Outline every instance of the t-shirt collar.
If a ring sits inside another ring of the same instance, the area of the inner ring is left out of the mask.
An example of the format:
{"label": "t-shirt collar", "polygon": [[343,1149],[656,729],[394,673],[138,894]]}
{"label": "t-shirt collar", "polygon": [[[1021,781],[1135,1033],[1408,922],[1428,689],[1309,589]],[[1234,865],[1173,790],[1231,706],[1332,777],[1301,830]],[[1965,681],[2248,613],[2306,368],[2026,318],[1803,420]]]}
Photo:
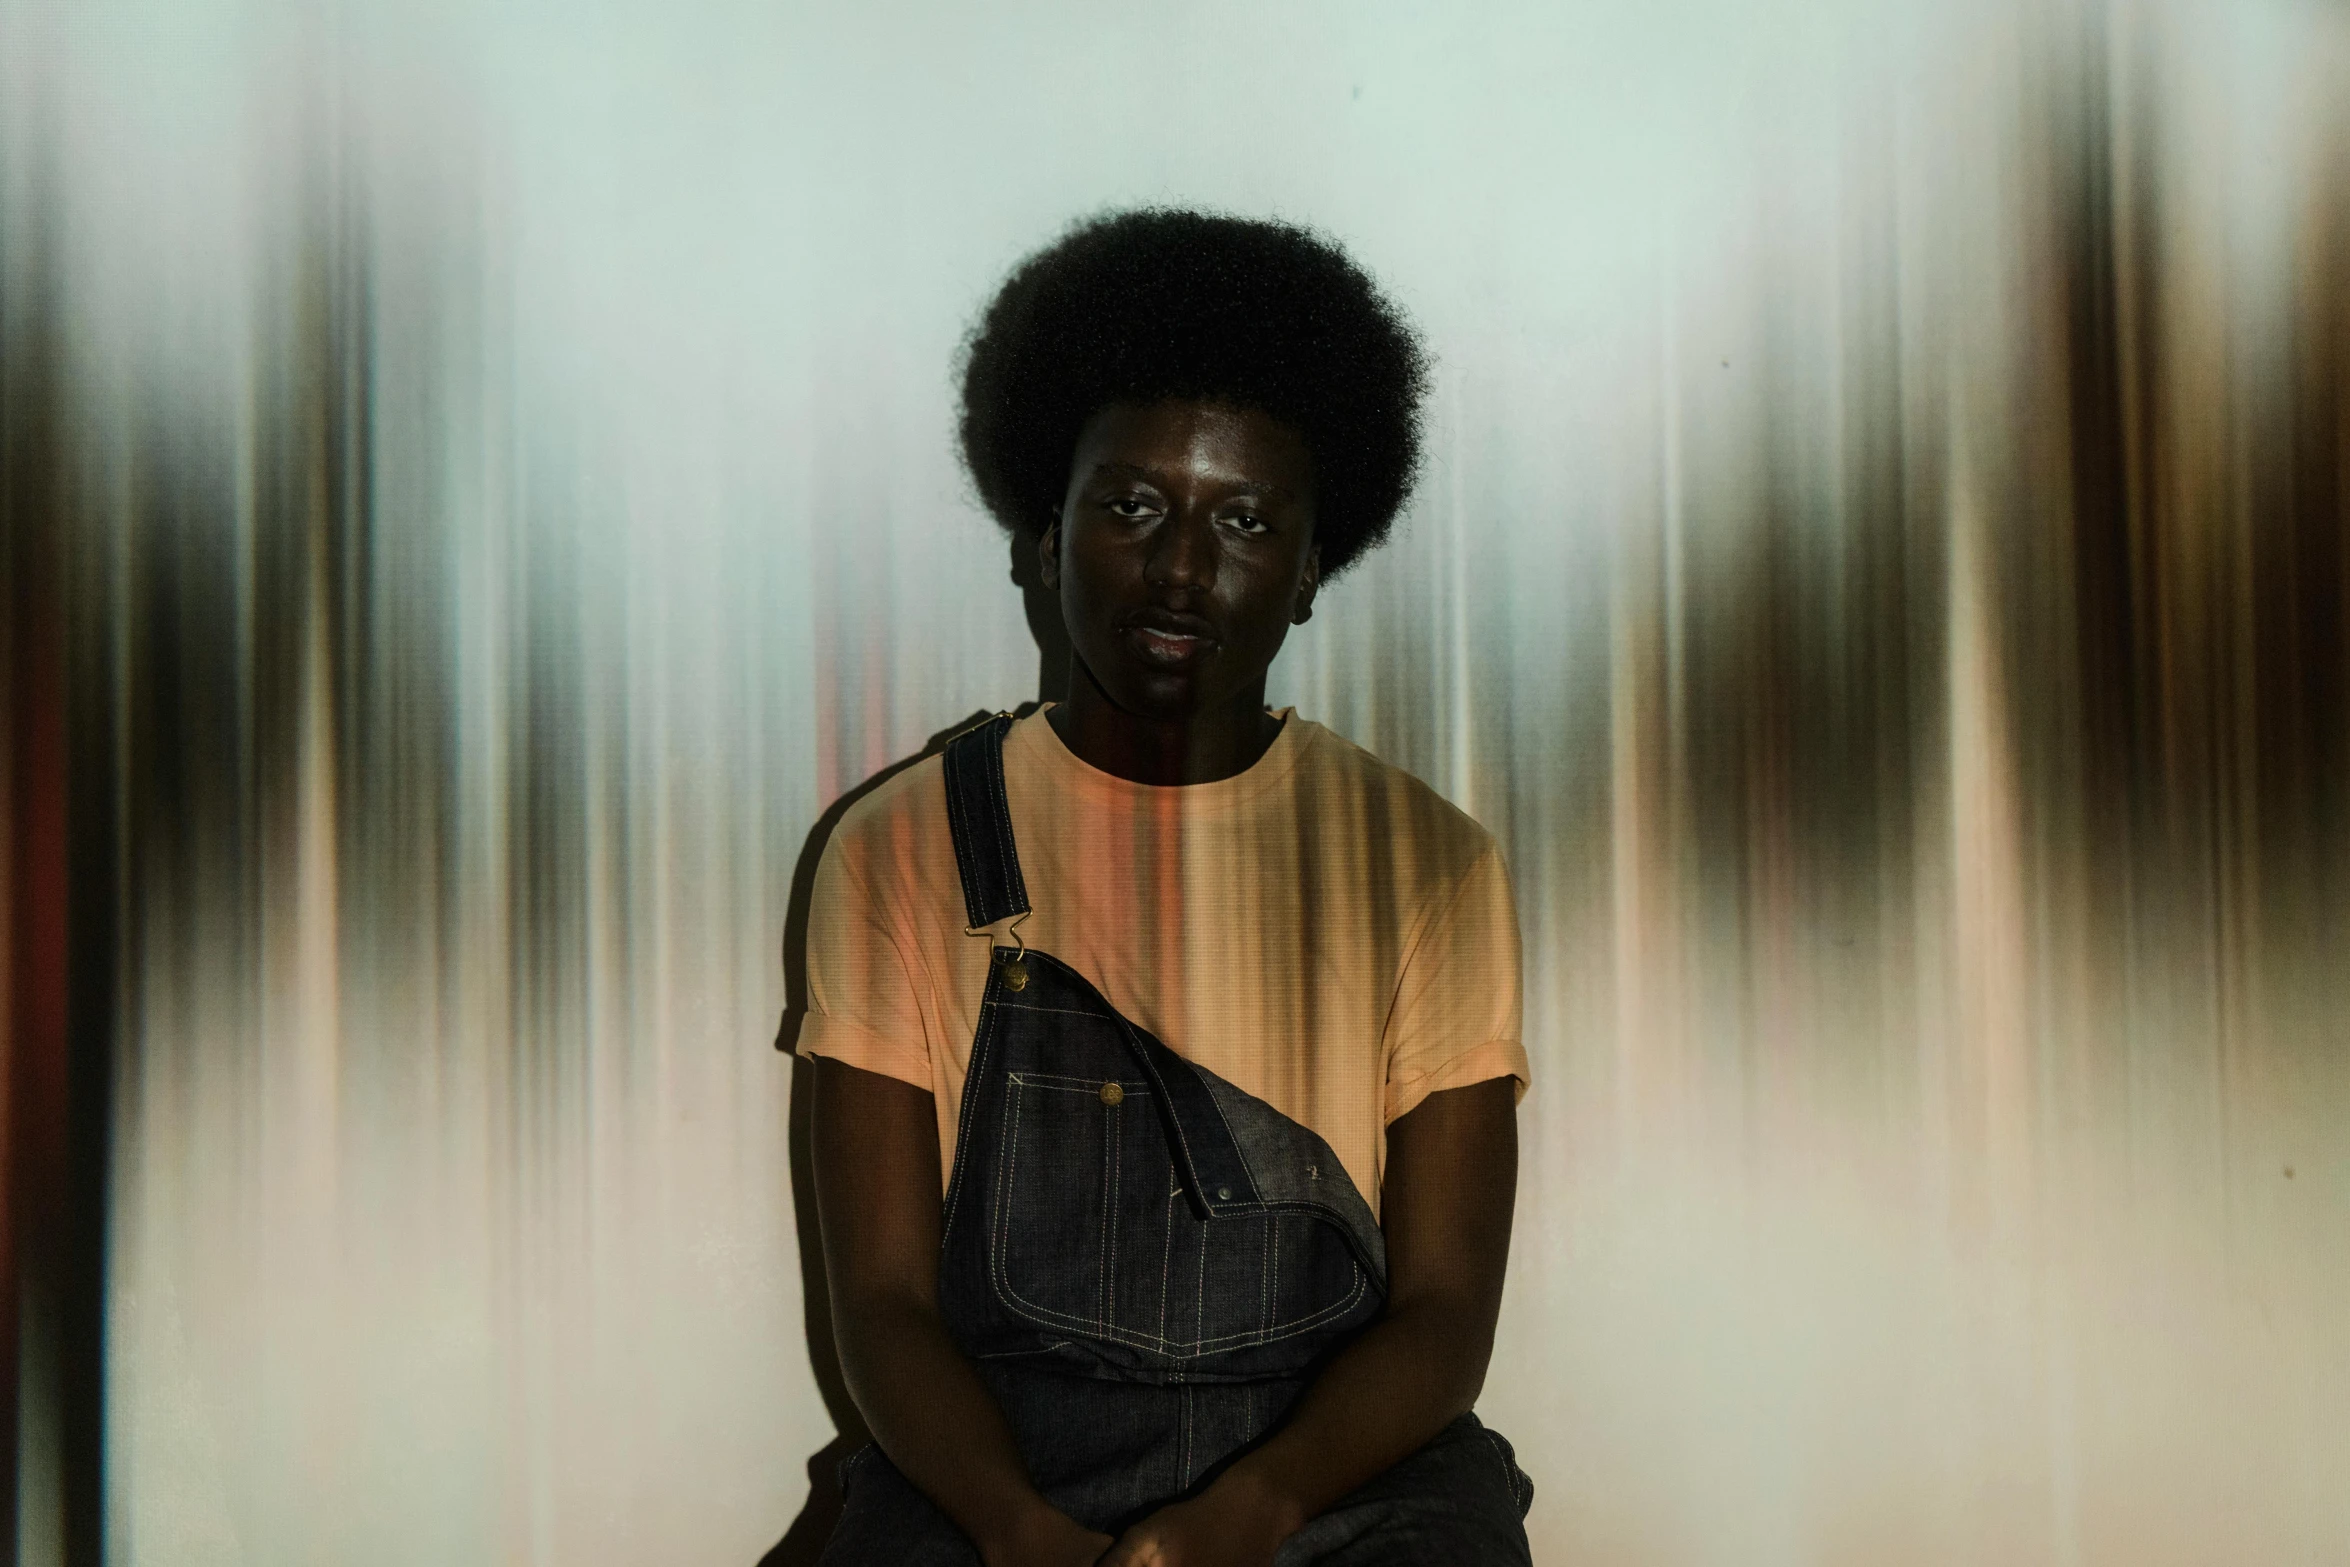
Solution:
{"label": "t-shirt collar", "polygon": [[1007,740],[1029,749],[1036,763],[1058,787],[1102,803],[1161,809],[1177,805],[1185,812],[1226,810],[1256,797],[1286,778],[1294,769],[1304,747],[1306,722],[1296,717],[1294,707],[1267,709],[1283,723],[1266,752],[1247,768],[1225,779],[1182,785],[1157,785],[1134,782],[1094,767],[1069,750],[1045,717],[1056,704],[1047,703],[1014,726]]}

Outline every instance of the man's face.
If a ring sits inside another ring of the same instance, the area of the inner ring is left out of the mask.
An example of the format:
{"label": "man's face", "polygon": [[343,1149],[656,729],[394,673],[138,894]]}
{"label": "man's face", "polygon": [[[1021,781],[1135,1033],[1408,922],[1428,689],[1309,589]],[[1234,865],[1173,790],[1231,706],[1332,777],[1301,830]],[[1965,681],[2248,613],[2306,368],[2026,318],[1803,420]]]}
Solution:
{"label": "man's face", "polygon": [[1258,410],[1179,400],[1142,407],[1113,405],[1094,417],[1079,436],[1061,517],[1040,542],[1045,586],[1057,589],[1076,658],[1113,705],[1136,717],[1155,722],[1183,721],[1222,705],[1261,705],[1263,679],[1290,626],[1305,619],[1318,581],[1311,458],[1300,436]]}

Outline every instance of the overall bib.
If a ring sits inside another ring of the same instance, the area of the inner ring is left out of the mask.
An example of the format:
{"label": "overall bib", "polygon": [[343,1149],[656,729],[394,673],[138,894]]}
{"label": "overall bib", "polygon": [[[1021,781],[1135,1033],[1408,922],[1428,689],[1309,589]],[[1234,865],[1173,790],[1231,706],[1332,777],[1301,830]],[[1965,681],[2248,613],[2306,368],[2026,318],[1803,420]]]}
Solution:
{"label": "overall bib", "polygon": [[[1017,945],[994,947],[959,1113],[959,1135],[945,1200],[938,1303],[949,1330],[1005,1413],[1034,1484],[1062,1512],[1109,1535],[1205,1484],[1279,1424],[1325,1360],[1380,1314],[1387,1293],[1383,1237],[1369,1206],[1320,1135],[1176,1053],[1114,1009],[1082,975],[1045,953]],[[1533,1490],[1503,1438],[1464,1414],[1424,1448],[1344,1499],[1283,1546],[1281,1564],[1527,1563],[1522,1520]],[[950,826],[972,933],[1029,912],[1003,784],[1002,742],[1011,720],[1000,716],[956,738],[943,754]],[[873,1445],[843,1462],[844,1514],[821,1561],[829,1567],[977,1563],[974,1547]]]}

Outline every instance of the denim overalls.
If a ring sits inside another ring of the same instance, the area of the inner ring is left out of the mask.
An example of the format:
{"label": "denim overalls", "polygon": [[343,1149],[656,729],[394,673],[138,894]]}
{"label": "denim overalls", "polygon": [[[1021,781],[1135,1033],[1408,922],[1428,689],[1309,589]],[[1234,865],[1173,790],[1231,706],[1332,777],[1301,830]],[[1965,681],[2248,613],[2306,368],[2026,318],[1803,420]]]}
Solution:
{"label": "denim overalls", "polygon": [[[956,1157],[945,1197],[939,1304],[949,1330],[1005,1412],[1033,1481],[1049,1501],[1085,1525],[1110,1533],[1189,1493],[1277,1426],[1324,1359],[1380,1314],[1387,1293],[1383,1234],[1331,1147],[1317,1133],[1178,1055],[1111,1007],[1087,979],[1047,954],[1017,945],[994,947],[960,1109]],[[1427,1446],[1308,1525],[1282,1549],[1280,1563],[1527,1562],[1521,1521],[1533,1489],[1500,1436],[1464,1414]],[[972,933],[1029,910],[1006,802],[1001,747],[1011,719],[999,716],[951,741],[943,757],[950,825]],[[822,1560],[827,1564],[976,1563],[973,1547],[873,1446],[843,1463],[844,1515]]]}

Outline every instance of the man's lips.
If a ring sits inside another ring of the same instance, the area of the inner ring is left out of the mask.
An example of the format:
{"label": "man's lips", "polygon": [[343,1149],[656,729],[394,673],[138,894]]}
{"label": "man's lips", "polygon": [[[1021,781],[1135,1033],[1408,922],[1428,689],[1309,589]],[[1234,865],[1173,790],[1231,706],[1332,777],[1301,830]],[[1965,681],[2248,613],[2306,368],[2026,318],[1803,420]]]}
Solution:
{"label": "man's lips", "polygon": [[1145,658],[1164,667],[1177,667],[1205,657],[1218,645],[1207,622],[1196,617],[1153,612],[1129,617],[1123,628],[1125,635]]}

